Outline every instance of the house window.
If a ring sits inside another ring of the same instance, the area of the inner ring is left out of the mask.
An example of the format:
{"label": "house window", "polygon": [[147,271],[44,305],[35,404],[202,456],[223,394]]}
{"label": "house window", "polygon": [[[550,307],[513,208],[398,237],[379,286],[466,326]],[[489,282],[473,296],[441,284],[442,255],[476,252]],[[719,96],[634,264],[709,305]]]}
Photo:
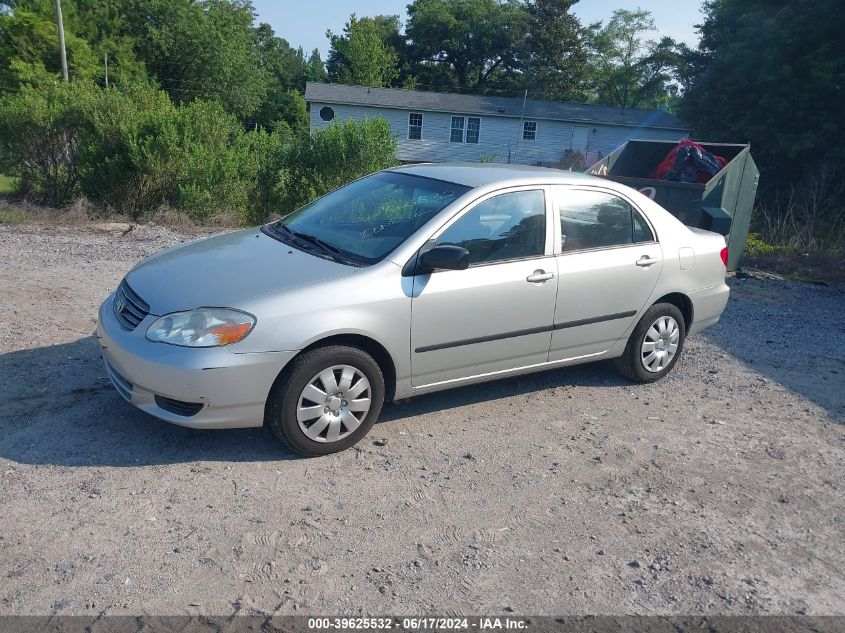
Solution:
{"label": "house window", "polygon": [[331,121],[334,117],[335,114],[333,108],[329,106],[325,106],[320,109],[319,114],[320,118],[324,121]]}
{"label": "house window", "polygon": [[472,117],[468,117],[467,120],[466,139],[465,143],[471,143],[476,144],[479,142],[480,130],[480,118]]}
{"label": "house window", "polygon": [[464,143],[464,132],[465,118],[462,116],[451,116],[451,123],[450,142],[457,143]]}
{"label": "house window", "polygon": [[422,136],[423,114],[416,112],[409,113],[408,134],[408,140],[421,140]]}
{"label": "house window", "polygon": [[523,140],[530,141],[536,140],[537,122],[535,121],[523,121]]}

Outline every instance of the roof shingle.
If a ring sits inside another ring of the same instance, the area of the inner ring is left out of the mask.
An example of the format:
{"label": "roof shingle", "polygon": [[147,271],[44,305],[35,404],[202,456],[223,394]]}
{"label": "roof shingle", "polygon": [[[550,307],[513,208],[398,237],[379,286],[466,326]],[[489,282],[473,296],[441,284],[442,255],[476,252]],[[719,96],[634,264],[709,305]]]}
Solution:
{"label": "roof shingle", "polygon": [[[389,88],[370,88],[363,86],[307,82],[305,100],[311,102],[356,105],[362,106],[494,116],[522,117],[523,99],[517,98],[430,92]],[[531,119],[599,123],[628,126],[688,130],[681,120],[661,110],[625,109],[610,106],[531,100],[526,100],[524,118]]]}

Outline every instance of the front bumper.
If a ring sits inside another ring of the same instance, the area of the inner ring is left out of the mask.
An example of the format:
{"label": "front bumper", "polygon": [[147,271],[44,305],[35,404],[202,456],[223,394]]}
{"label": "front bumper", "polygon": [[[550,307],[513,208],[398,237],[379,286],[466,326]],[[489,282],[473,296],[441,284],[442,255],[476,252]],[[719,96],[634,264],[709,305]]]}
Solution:
{"label": "front bumper", "polygon": [[[132,332],[120,327],[112,308],[112,295],[100,306],[97,333],[108,376],[121,396],[138,408],[167,422],[194,428],[234,428],[262,426],[266,399],[274,381],[283,367],[296,355],[296,351],[253,353],[234,353],[224,348],[188,348],[147,341],[145,331],[157,317],[149,314]],[[193,415],[180,414],[160,407],[163,398],[184,402],[202,404],[202,408]]]}

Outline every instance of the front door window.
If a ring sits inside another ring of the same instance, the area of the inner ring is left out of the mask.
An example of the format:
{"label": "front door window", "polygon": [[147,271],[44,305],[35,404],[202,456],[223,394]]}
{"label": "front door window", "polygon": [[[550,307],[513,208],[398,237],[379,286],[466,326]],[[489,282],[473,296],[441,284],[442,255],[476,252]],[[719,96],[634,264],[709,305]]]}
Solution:
{"label": "front door window", "polygon": [[502,194],[481,202],[453,224],[437,238],[437,245],[456,245],[467,249],[470,254],[470,265],[540,256],[544,254],[546,233],[545,198],[541,190],[529,190]]}

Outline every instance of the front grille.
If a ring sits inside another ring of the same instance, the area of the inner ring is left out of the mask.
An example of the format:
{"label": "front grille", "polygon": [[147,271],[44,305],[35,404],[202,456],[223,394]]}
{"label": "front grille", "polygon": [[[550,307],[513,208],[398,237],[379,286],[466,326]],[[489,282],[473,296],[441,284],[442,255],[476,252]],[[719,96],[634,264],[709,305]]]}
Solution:
{"label": "front grille", "polygon": [[130,330],[134,330],[149,313],[150,309],[149,305],[132,290],[124,279],[115,292],[113,302],[113,307],[115,315],[120,325],[125,329]]}
{"label": "front grille", "polygon": [[174,414],[186,417],[190,417],[197,414],[204,406],[202,403],[197,403],[181,401],[169,398],[159,395],[155,395],[155,402],[160,408]]}

